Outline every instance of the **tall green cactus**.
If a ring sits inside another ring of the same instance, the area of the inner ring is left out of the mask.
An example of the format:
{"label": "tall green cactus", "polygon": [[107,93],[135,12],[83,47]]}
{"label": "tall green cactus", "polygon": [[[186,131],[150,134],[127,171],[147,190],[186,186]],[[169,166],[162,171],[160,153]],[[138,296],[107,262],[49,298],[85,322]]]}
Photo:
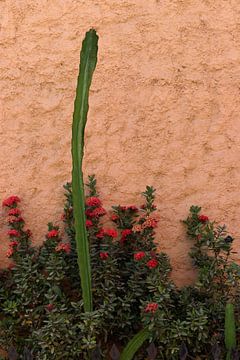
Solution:
{"label": "tall green cactus", "polygon": [[[78,80],[74,108],[72,130],[72,161],[73,165],[72,174],[72,189],[74,216],[74,224],[76,235],[76,243],[77,249],[79,270],[80,274],[83,300],[85,312],[92,311],[91,271],[89,248],[86,227],[84,186],[82,168],[82,163],[84,152],[84,132],[87,119],[89,90],[97,61],[98,41],[98,37],[95,30],[92,29],[87,32],[82,44],[82,48],[80,56],[80,62]],[[131,360],[138,349],[142,346],[143,342],[149,338],[150,334],[146,328],[137,333],[124,349],[120,359],[125,360]]]}
{"label": "tall green cactus", "polygon": [[232,358],[232,353],[233,351],[236,347],[236,331],[234,313],[234,305],[230,303],[228,303],[226,304],[225,313],[225,344],[227,351],[227,355],[226,360],[231,360]]}
{"label": "tall green cactus", "polygon": [[98,41],[98,37],[95,30],[92,29],[87,32],[82,44],[78,79],[74,107],[72,130],[72,161],[73,165],[72,174],[72,188],[74,215],[74,223],[76,235],[76,243],[77,249],[79,270],[80,274],[83,300],[85,312],[92,311],[91,271],[90,264],[90,258],[88,241],[86,227],[84,186],[82,168],[82,163],[84,151],[84,133],[89,105],[88,104],[89,91],[93,74],[97,61]]}

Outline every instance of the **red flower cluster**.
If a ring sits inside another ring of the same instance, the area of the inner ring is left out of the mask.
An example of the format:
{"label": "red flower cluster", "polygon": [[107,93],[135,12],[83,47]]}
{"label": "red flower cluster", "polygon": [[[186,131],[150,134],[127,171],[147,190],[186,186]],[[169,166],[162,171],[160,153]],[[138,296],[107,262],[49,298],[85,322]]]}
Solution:
{"label": "red flower cluster", "polygon": [[128,206],[127,205],[127,210],[130,210],[135,212],[139,210],[138,209],[136,206],[132,205]]}
{"label": "red flower cluster", "polygon": [[55,307],[54,304],[50,303],[51,304],[46,305],[46,309],[49,311],[52,311],[54,308]]}
{"label": "red flower cluster", "polygon": [[121,242],[124,242],[126,239],[128,235],[132,234],[132,230],[130,229],[126,229],[122,231],[121,236]]}
{"label": "red flower cluster", "polygon": [[137,261],[139,261],[144,258],[146,254],[144,254],[146,253],[142,251],[142,252],[135,253],[134,255],[134,259]]}
{"label": "red flower cluster", "polygon": [[199,221],[204,224],[205,223],[209,221],[209,220],[208,216],[204,215],[199,215],[198,218]]}
{"label": "red flower cluster", "polygon": [[113,214],[111,217],[112,222],[113,221],[117,221],[119,218],[120,217],[116,214]]}
{"label": "red flower cluster", "polygon": [[96,237],[99,239],[102,239],[104,236],[104,230],[102,227],[97,234],[96,233]]}
{"label": "red flower cluster", "polygon": [[92,226],[93,226],[93,224],[91,220],[86,220],[86,227],[88,228]]}
{"label": "red flower cluster", "polygon": [[158,265],[158,261],[156,259],[152,259],[148,261],[146,265],[147,265],[148,268],[156,268]]}
{"label": "red flower cluster", "polygon": [[19,197],[17,196],[13,196],[15,195],[11,196],[3,201],[2,206],[5,206],[10,207],[15,205],[19,202],[21,201]]}
{"label": "red flower cluster", "polygon": [[46,234],[48,235],[46,235],[48,239],[53,238],[58,236],[59,234],[58,230],[54,229],[52,230],[51,230]]}
{"label": "red flower cluster", "polygon": [[101,206],[102,204],[99,198],[95,197],[89,197],[88,199],[87,197],[86,204],[88,206]]}
{"label": "red flower cluster", "polygon": [[12,248],[18,245],[18,241],[12,241],[9,243],[9,247]]}
{"label": "red flower cluster", "polygon": [[103,261],[104,260],[108,259],[109,255],[108,252],[100,252],[100,257]]}
{"label": "red flower cluster", "polygon": [[[21,217],[12,217],[14,218],[10,217],[8,220],[8,223],[12,224],[22,222],[24,222],[24,219]],[[14,208],[13,210],[15,210]]]}
{"label": "red flower cluster", "polygon": [[71,250],[70,244],[68,243],[61,243],[57,245],[55,249],[56,252],[64,251],[65,253],[69,254]]}
{"label": "red flower cluster", "polygon": [[14,229],[12,229],[8,231],[7,234],[8,235],[11,237],[20,237],[20,232]]}
{"label": "red flower cluster", "polygon": [[142,225],[143,230],[145,228],[156,228],[157,226],[157,220],[153,218],[149,217],[148,217],[144,223]]}
{"label": "red flower cluster", "polygon": [[102,227],[96,235],[97,238],[101,239],[105,236],[110,236],[108,237],[116,238],[118,235],[117,231],[114,229],[104,229]]}
{"label": "red flower cluster", "polygon": [[9,210],[8,215],[11,216],[18,216],[22,213],[21,212],[18,208],[13,208]]}
{"label": "red flower cluster", "polygon": [[118,234],[116,230],[114,229],[104,229],[104,234],[108,236],[113,238],[117,238]]}
{"label": "red flower cluster", "polygon": [[14,249],[10,247],[7,251],[6,255],[7,257],[11,257],[13,255],[14,251]]}
{"label": "red flower cluster", "polygon": [[18,241],[11,241],[9,244],[9,249],[7,251],[6,255],[7,257],[11,257],[13,254],[16,246],[18,246]]}
{"label": "red flower cluster", "polygon": [[138,208],[136,206],[132,205],[128,206],[120,206],[120,210],[123,211],[128,211],[126,210],[134,211],[138,211]]}
{"label": "red flower cluster", "polygon": [[91,218],[102,216],[106,214],[106,210],[104,208],[100,207],[98,208],[93,209],[95,210],[89,210],[91,209],[86,210],[86,215]]}
{"label": "red flower cluster", "polygon": [[144,312],[145,312],[149,313],[147,312],[155,313],[158,308],[158,304],[153,302],[154,303],[151,303],[147,304],[144,310]]}

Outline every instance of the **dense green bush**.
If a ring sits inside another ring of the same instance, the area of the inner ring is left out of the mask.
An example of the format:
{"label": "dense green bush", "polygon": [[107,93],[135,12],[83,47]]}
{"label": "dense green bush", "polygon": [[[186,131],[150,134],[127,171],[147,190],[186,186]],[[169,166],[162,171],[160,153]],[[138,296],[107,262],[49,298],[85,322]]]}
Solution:
{"label": "dense green bush", "polygon": [[[40,247],[34,247],[31,242],[31,232],[27,230],[19,208],[20,199],[14,195],[3,202],[8,218],[8,233],[10,240],[7,256],[13,261],[8,268],[1,271],[0,306],[0,345],[7,350],[18,352],[18,359],[27,359],[26,350],[35,359],[47,360],[52,359],[107,359],[109,355],[117,359],[119,350],[143,327],[148,327],[152,335],[150,341],[151,345],[145,344],[135,357],[137,359],[177,359],[181,358],[220,359],[225,356],[224,339],[224,316],[226,303],[230,300],[235,305],[237,329],[239,325],[239,288],[240,268],[230,260],[233,239],[226,233],[225,227],[220,227],[200,213],[200,207],[191,207],[189,217],[184,222],[193,244],[190,254],[194,264],[198,269],[198,279],[194,285],[178,289],[169,277],[171,270],[168,255],[158,252],[154,242],[155,230],[159,221],[155,213],[154,196],[156,191],[149,186],[143,194],[145,201],[139,210],[135,205],[125,206],[113,206],[111,214],[106,214],[96,189],[96,178],[90,175],[86,203],[86,222],[90,247],[94,311],[85,313],[83,307],[77,259],[73,218],[71,183],[65,185],[66,202],[64,208],[63,220],[66,232],[62,235],[60,229],[49,222],[45,240]],[[103,226],[103,220],[108,218],[108,223],[112,222],[114,226]]]}

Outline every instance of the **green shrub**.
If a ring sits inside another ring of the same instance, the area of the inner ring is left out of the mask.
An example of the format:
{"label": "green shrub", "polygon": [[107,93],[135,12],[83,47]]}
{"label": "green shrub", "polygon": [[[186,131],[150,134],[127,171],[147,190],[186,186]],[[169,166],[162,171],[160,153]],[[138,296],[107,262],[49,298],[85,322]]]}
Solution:
{"label": "green shrub", "polygon": [[[63,217],[64,235],[58,227],[49,222],[44,242],[39,248],[31,244],[31,232],[25,228],[25,222],[21,215],[18,197],[11,197],[5,200],[3,204],[9,216],[8,221],[10,242],[7,255],[12,261],[8,268],[1,271],[0,306],[0,344],[4,349],[15,348],[21,359],[26,348],[31,350],[34,359],[84,359],[95,358],[104,359],[122,349],[135,334],[145,328],[151,333],[150,347],[146,341],[134,359],[145,359],[148,353],[152,354],[150,358],[169,360],[182,358],[216,359],[216,354],[226,355],[224,344],[224,320],[226,303],[230,300],[235,307],[237,330],[239,326],[239,266],[230,260],[232,251],[232,239],[226,232],[225,227],[219,227],[205,216],[200,215],[200,207],[192,207],[188,218],[184,222],[193,244],[190,254],[198,271],[196,284],[178,289],[170,278],[171,268],[168,256],[164,253],[157,251],[155,240],[155,229],[159,221],[154,203],[155,190],[149,186],[143,194],[146,203],[139,209],[134,206],[113,206],[111,213],[107,214],[97,193],[95,176],[90,176],[87,186],[88,190],[85,207],[92,272],[92,283],[94,312],[84,312],[79,275],[75,239],[71,183],[64,185],[66,198]],[[113,225],[105,226],[107,218]]]}

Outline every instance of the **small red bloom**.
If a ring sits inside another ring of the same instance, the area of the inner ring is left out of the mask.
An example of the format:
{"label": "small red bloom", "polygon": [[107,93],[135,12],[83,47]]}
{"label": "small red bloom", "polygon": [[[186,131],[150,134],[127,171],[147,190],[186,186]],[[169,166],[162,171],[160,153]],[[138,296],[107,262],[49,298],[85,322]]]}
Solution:
{"label": "small red bloom", "polygon": [[95,209],[91,211],[90,209],[86,210],[86,215],[90,217],[90,218],[102,216],[106,214],[106,210],[104,208],[100,207],[101,208],[95,208]]}
{"label": "small red bloom", "polygon": [[104,234],[113,238],[117,238],[118,234],[116,230],[114,229],[105,229],[104,232]]}
{"label": "small red bloom", "polygon": [[18,208],[13,208],[9,210],[8,215],[11,216],[18,216],[22,213],[21,212]]}
{"label": "small red bloom", "polygon": [[117,221],[119,218],[119,216],[115,214],[114,213],[111,217],[112,222],[113,221]]}
{"label": "small red bloom", "polygon": [[158,304],[156,303],[150,303],[148,304],[147,304],[144,310],[144,312],[149,312],[153,313],[157,311],[156,310],[158,309]]}
{"label": "small red bloom", "polygon": [[149,217],[148,217],[142,225],[142,228],[156,228],[157,226],[157,220],[153,218]]}
{"label": "small red bloom", "polygon": [[32,235],[32,233],[30,229],[27,229],[26,231],[26,235],[29,237],[33,236]]}
{"label": "small red bloom", "polygon": [[18,245],[18,241],[12,241],[9,243],[9,247],[12,248],[13,248],[13,247]]}
{"label": "small red bloom", "polygon": [[205,223],[209,221],[209,220],[208,216],[204,215],[200,215],[199,214],[198,219],[201,223]]}
{"label": "small red bloom", "polygon": [[9,218],[8,221],[10,224],[19,223],[20,222],[24,222],[24,219],[21,217],[12,217],[14,218]]}
{"label": "small red bloom", "polygon": [[93,226],[93,224],[91,220],[86,220],[86,227],[88,228],[92,226]]}
{"label": "small red bloom", "polygon": [[59,234],[58,230],[54,229],[52,230],[51,230],[46,234],[48,235],[46,235],[48,239],[53,238],[58,236]]}
{"label": "small red bloom", "polygon": [[11,246],[7,251],[6,255],[7,257],[11,257],[13,255],[14,251],[14,250]]}
{"label": "small red bloom", "polygon": [[122,211],[126,211],[127,209],[127,207],[125,206],[120,206],[120,210]]}
{"label": "small red bloom", "polygon": [[7,234],[8,235],[11,237],[20,237],[20,235],[19,231],[15,230],[16,229],[12,229],[8,231]]}
{"label": "small red bloom", "polygon": [[61,220],[64,221],[66,220],[66,216],[64,212],[60,217]]}
{"label": "small red bloom", "polygon": [[104,236],[104,230],[102,227],[97,234],[96,233],[96,237],[99,239],[102,239]]}
{"label": "small red bloom", "polygon": [[127,205],[127,210],[130,210],[135,212],[139,210],[138,209],[136,206],[132,205],[128,206]]}
{"label": "small red bloom", "polygon": [[3,201],[2,206],[5,206],[10,207],[17,204],[19,201],[20,203],[20,198],[17,196],[13,196],[15,195],[11,196]]}
{"label": "small red bloom", "polygon": [[52,311],[54,308],[55,307],[53,303],[52,305],[51,303],[47,305],[46,304],[46,308],[48,311]]}
{"label": "small red bloom", "polygon": [[131,234],[132,234],[132,230],[130,229],[127,229],[123,230],[121,234],[122,236],[122,238],[126,238],[126,236],[127,236]]}
{"label": "small red bloom", "polygon": [[139,252],[134,254],[134,258],[137,262],[138,261],[144,258],[146,254],[144,253],[146,252]]}
{"label": "small red bloom", "polygon": [[148,261],[146,265],[150,268],[154,268],[158,266],[158,261],[156,259],[152,259]]}
{"label": "small red bloom", "polygon": [[109,255],[108,252],[100,252],[100,257],[103,261],[104,260],[108,259]]}
{"label": "small red bloom", "polygon": [[65,253],[69,254],[71,250],[70,244],[68,243],[61,243],[57,245],[55,249],[56,252],[64,251]]}
{"label": "small red bloom", "polygon": [[95,197],[89,197],[86,201],[86,205],[89,206],[101,206],[102,203],[101,202],[99,198]]}

